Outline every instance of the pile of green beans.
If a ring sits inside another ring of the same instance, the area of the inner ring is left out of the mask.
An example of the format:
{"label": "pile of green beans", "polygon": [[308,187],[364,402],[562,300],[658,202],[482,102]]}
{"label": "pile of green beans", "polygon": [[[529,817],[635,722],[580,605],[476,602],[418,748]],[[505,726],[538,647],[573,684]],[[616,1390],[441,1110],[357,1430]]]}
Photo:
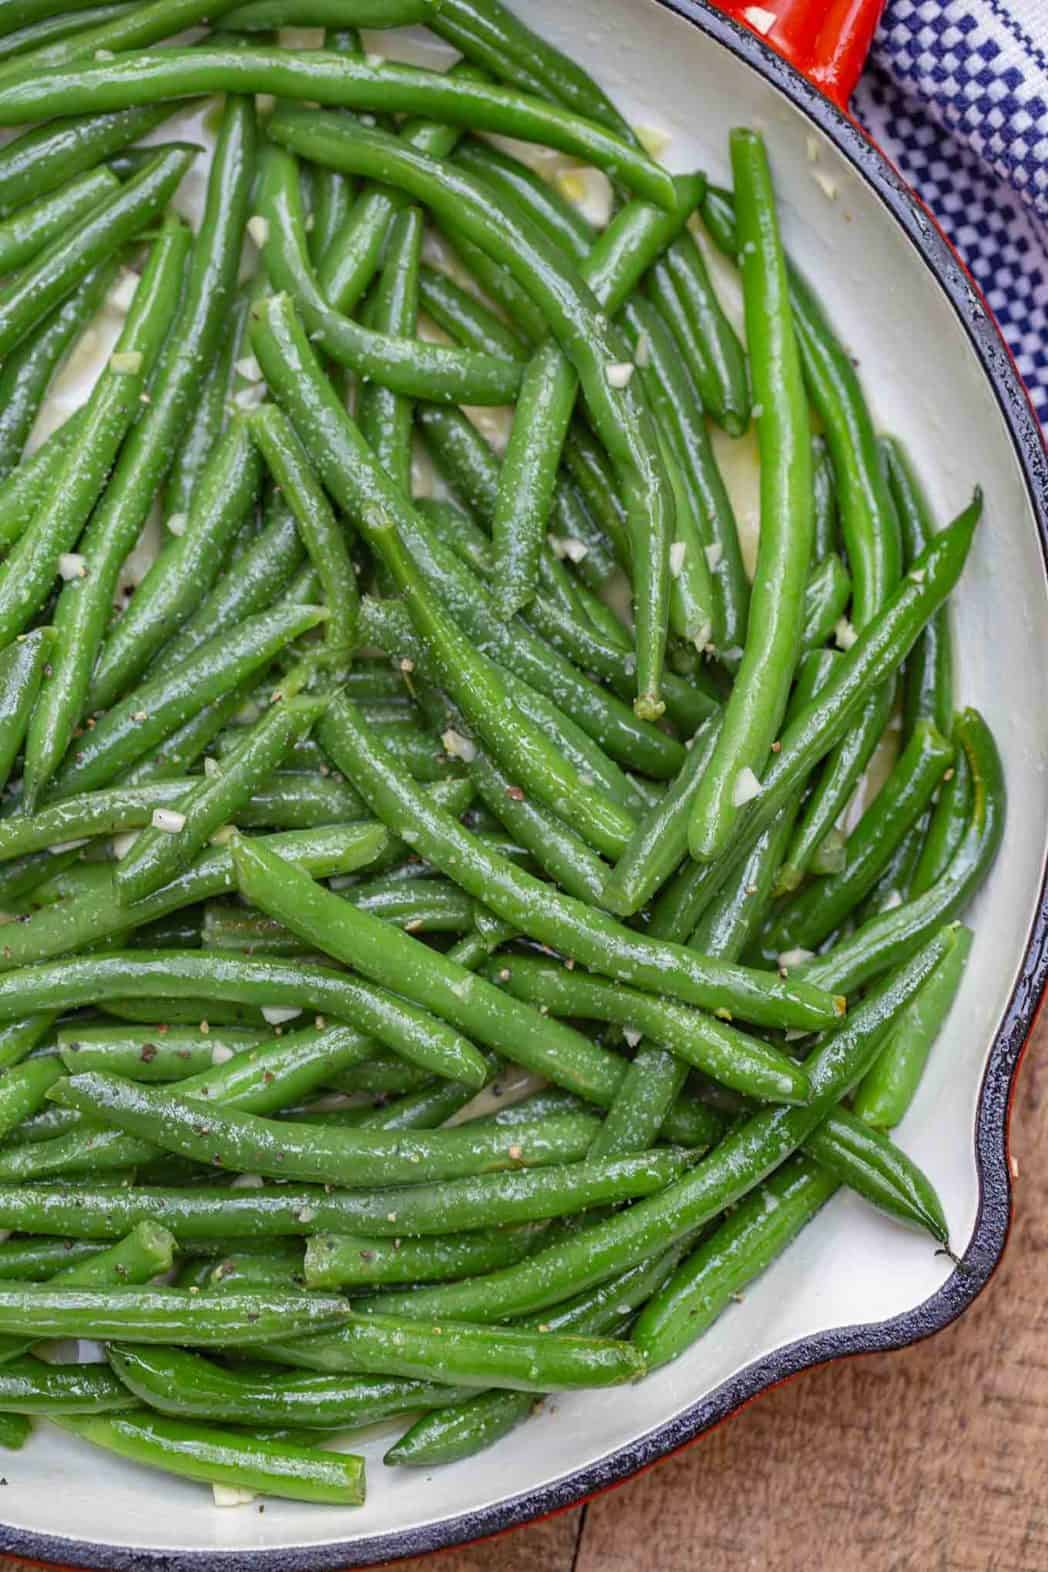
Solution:
{"label": "pile of green beans", "polygon": [[[228,1491],[350,1506],[364,1500],[364,1457],[327,1446],[329,1435],[394,1420],[386,1464],[427,1468],[472,1456],[527,1419],[537,1394],[627,1383],[684,1352],[841,1188],[948,1249],[951,1226],[931,1181],[894,1140],[978,940],[959,920],[991,868],[1005,824],[1002,765],[985,718],[955,705],[949,598],[963,571],[982,501],[937,521],[898,438],[876,433],[857,371],[780,239],[772,164],[758,132],[731,133],[732,193],[664,168],[589,75],[494,0],[0,0],[0,127],[32,125],[0,149],[0,1230],[0,1446],[19,1446],[44,1421],[121,1457]],[[105,302],[123,317],[119,337],[82,407],[32,452],[31,432],[54,375]],[[183,100],[223,94],[196,232],[171,205],[199,147],[139,144]],[[719,450],[755,429],[761,527],[751,584]],[[610,219],[598,226],[530,161],[529,144],[607,172],[615,190]],[[366,55],[358,30],[423,26],[460,52],[448,71]],[[43,1338],[96,1339],[104,1363],[55,1363],[33,1348]],[[141,576],[125,564],[154,507],[164,540]],[[743,312],[734,321],[707,246],[738,265]],[[322,47],[291,46],[282,28],[325,28]]]}

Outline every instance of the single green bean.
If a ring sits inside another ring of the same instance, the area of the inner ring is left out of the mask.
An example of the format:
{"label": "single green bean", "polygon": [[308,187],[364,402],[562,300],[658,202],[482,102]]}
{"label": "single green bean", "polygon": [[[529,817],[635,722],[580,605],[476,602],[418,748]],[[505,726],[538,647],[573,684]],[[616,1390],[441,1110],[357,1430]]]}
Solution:
{"label": "single green bean", "polygon": [[429,1179],[452,1178],[486,1172],[497,1167],[539,1166],[580,1159],[596,1131],[596,1121],[586,1116],[567,1115],[537,1126],[519,1126],[507,1132],[497,1126],[463,1127],[433,1132],[364,1130],[270,1120],[229,1108],[201,1107],[201,1102],[95,1073],[60,1082],[50,1094],[64,1106],[71,1106],[168,1150],[235,1172],[259,1172],[287,1178],[354,1184],[415,1182],[423,1171]]}
{"label": "single green bean", "polygon": [[803,630],[804,594],[812,548],[811,436],[771,180],[763,143],[755,133],[736,130],[731,139],[747,335],[754,390],[761,412],[758,422],[762,526],[743,657],[709,766],[692,803],[689,824],[689,846],[694,859],[710,863],[727,849],[737,825],[739,808],[755,795],[785,712]]}
{"label": "single green bean", "polygon": [[[389,226],[382,269],[369,301],[369,325],[375,330],[408,338],[417,337],[419,298],[419,277],[424,226],[422,209],[411,206],[395,215]],[[356,412],[362,434],[391,480],[407,495],[411,496],[413,401],[371,380],[361,385]]]}
{"label": "single green bean", "polygon": [[116,270],[114,261],[109,260],[94,268],[73,292],[36,326],[5,359],[0,374],[0,473],[6,476],[19,464],[26,443],[56,369],[82,331],[100,308]]}
{"label": "single green bean", "polygon": [[962,980],[973,938],[970,930],[960,926],[955,943],[912,1002],[901,1014],[881,1053],[857,1090],[853,1103],[854,1115],[877,1129],[890,1130],[901,1121],[915,1094],[932,1047],[949,1013]]}
{"label": "single green bean", "polygon": [[719,718],[708,721],[693,738],[683,767],[662,798],[649,809],[608,875],[602,891],[600,903],[619,916],[626,917],[640,910],[686,856],[689,818],[692,803],[713,755],[720,731]]}
{"label": "single green bean", "polygon": [[[6,1226],[97,1240],[113,1239],[140,1220],[164,1221],[180,1240],[270,1239],[281,1236],[356,1231],[387,1237],[438,1234],[568,1216],[663,1189],[687,1167],[688,1155],[665,1149],[598,1163],[566,1161],[547,1168],[529,1168],[483,1174],[462,1179],[375,1190],[337,1191],[325,1186],[279,1186],[257,1189],[193,1187],[186,1189],[92,1185],[86,1180],[75,1185],[0,1185],[0,1213]],[[509,1133],[522,1127],[512,1123],[504,1126]]]}
{"label": "single green bean", "polygon": [[138,1401],[121,1381],[103,1364],[53,1364],[28,1356],[0,1366],[0,1410],[6,1413],[43,1414],[94,1414],[137,1408]]}
{"label": "single green bean", "polygon": [[298,1500],[345,1506],[361,1505],[364,1498],[364,1460],[359,1456],[203,1426],[161,1415],[150,1414],[107,1418],[55,1417],[54,1422],[77,1436],[135,1462],[181,1476],[239,1490],[247,1490]]}
{"label": "single green bean", "polygon": [[809,574],[804,597],[804,621],[801,645],[806,652],[824,644],[846,611],[852,592],[851,579],[839,556],[834,552],[823,556]]}
{"label": "single green bean", "polygon": [[826,955],[797,968],[800,974],[830,981],[843,978],[850,989],[907,958],[935,927],[958,914],[975,893],[991,866],[1004,831],[1006,794],[1001,761],[991,732],[977,711],[968,709],[957,718],[955,736],[967,755],[973,788],[972,812],[966,831],[945,871],[929,889],[896,907],[868,920]]}
{"label": "single green bean", "polygon": [[[944,607],[931,619],[910,655],[905,673],[903,726],[905,735],[910,735],[919,717],[926,716],[944,733],[949,733],[953,712],[952,645],[948,610]],[[879,449],[901,530],[906,566],[911,567],[924,549],[934,529],[926,501],[904,450],[897,441],[889,438],[880,442]]]}

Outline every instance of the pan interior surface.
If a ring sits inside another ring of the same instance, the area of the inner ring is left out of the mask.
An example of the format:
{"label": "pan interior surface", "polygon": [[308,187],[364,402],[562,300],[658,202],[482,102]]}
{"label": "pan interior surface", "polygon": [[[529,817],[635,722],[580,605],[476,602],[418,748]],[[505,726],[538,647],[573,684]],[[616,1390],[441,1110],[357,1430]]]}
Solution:
{"label": "pan interior surface", "polygon": [[[736,123],[761,128],[771,152],[789,250],[820,291],[834,323],[856,357],[878,426],[904,439],[938,517],[944,521],[964,507],[977,480],[987,495],[984,518],[956,600],[957,703],[977,705],[995,728],[1010,791],[1007,832],[994,872],[969,916],[977,937],[960,996],[899,1139],[938,1186],[958,1254],[973,1236],[981,1196],[974,1135],[985,1066],[1016,981],[1040,898],[1048,809],[1048,604],[1042,546],[1014,440],[990,379],[952,301],[879,195],[819,126],[731,50],[655,0],[515,0],[528,23],[584,62],[634,122],[668,134],[663,160],[676,171],[701,166],[716,180],[728,178],[727,132]],[[559,1484],[592,1489],[642,1460],[638,1445],[756,1362],[770,1361],[777,1350],[837,1328],[879,1323],[912,1311],[940,1289],[953,1268],[929,1243],[842,1194],[688,1355],[634,1387],[559,1397],[495,1448],[469,1461],[434,1471],[385,1469],[380,1458],[396,1429],[384,1425],[351,1440],[369,1458],[370,1486],[367,1505],[354,1511],[271,1500],[236,1510],[216,1510],[209,1490],[121,1462],[43,1426],[23,1452],[4,1457],[1,1514],[10,1531],[46,1536],[46,1554],[85,1566],[159,1565],[174,1551],[177,1563],[235,1564],[239,1554],[270,1551],[274,1567],[316,1567],[373,1560],[493,1530],[496,1504],[532,1498],[519,1517],[548,1505]],[[395,55],[405,46],[399,35],[368,35],[367,45]],[[26,1540],[15,1548],[44,1555],[44,1542]]]}

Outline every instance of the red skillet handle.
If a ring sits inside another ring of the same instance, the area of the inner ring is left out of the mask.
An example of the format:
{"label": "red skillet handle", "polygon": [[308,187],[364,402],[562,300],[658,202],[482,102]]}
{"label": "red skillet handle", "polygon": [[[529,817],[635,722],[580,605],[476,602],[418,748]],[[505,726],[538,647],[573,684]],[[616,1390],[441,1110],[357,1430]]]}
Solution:
{"label": "red skillet handle", "polygon": [[866,59],[885,0],[755,0],[712,0],[716,6],[763,38],[765,42],[790,62],[840,108],[845,110]]}

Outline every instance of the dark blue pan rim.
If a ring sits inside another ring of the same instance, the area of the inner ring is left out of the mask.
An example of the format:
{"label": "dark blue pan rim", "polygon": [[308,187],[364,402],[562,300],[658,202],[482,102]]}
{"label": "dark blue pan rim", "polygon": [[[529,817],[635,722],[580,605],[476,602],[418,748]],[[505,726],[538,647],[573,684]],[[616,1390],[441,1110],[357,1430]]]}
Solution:
{"label": "dark blue pan rim", "polygon": [[[955,1270],[937,1294],[900,1316],[879,1324],[837,1328],[797,1341],[751,1363],[697,1403],[634,1442],[542,1488],[511,1496],[481,1509],[392,1534],[313,1545],[249,1551],[179,1551],[82,1541],[0,1524],[0,1552],[65,1566],[113,1572],[320,1572],[385,1563],[488,1537],[572,1506],[619,1483],[693,1441],[765,1391],[807,1369],[840,1357],[900,1349],[938,1332],[955,1320],[985,1287],[1002,1257],[1012,1216],[1007,1126],[1015,1079],[1048,976],[1048,900],[1042,876],[1041,896],[1029,933],[1016,985],[988,1057],[977,1113],[974,1144],[981,1198],[972,1239]],[[995,393],[1026,483],[1048,570],[1048,461],[1043,436],[1012,359],[975,284],[921,202],[861,129],[755,35],[698,0],[657,0],[744,61],[828,135],[897,221],[948,297]]]}

